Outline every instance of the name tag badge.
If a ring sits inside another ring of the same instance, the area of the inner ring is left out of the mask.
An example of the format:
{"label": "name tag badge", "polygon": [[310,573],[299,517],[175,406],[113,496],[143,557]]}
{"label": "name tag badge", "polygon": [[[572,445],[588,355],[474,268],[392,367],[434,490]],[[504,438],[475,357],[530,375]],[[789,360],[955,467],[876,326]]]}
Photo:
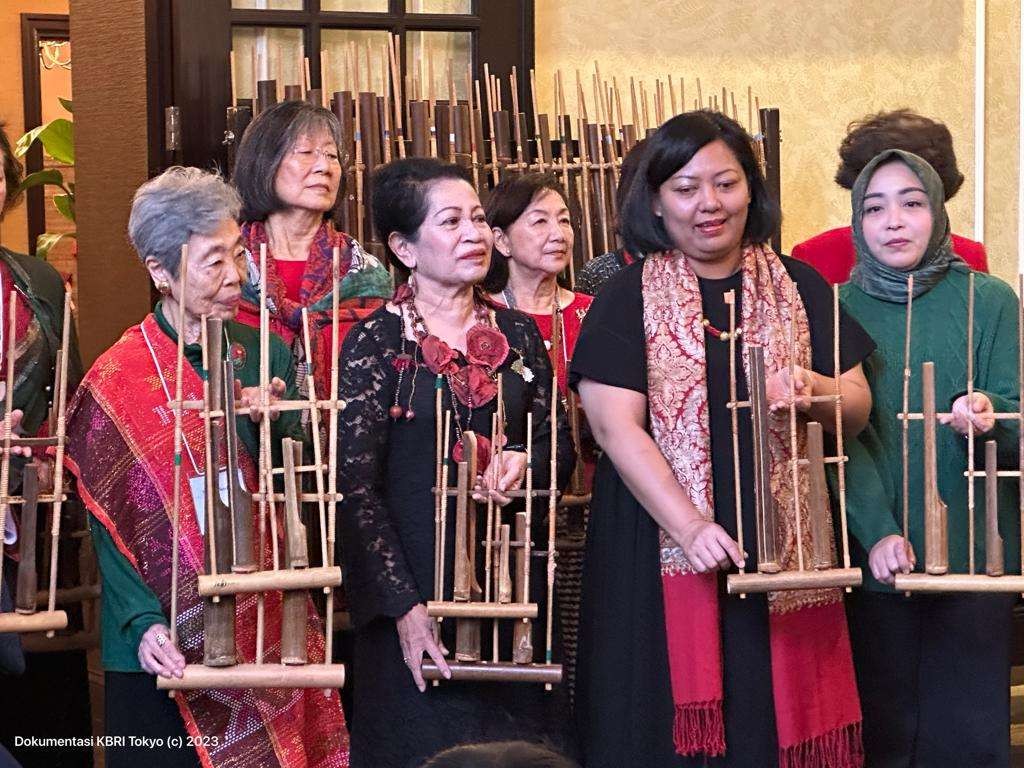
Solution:
{"label": "name tag badge", "polygon": [[[206,486],[206,478],[203,474],[190,478],[189,483],[195,510],[197,523],[201,534],[205,536],[206,512],[205,494]],[[227,468],[220,470],[218,474],[218,485],[219,495],[222,503],[227,506],[229,502]],[[242,472],[240,467],[237,471],[239,484],[244,490],[245,486]]]}

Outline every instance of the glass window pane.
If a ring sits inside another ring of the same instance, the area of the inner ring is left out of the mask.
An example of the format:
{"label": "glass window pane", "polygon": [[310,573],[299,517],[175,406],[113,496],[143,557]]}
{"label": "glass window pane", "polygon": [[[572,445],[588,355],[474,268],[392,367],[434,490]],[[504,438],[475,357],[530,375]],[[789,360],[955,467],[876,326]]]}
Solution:
{"label": "glass window pane", "polygon": [[468,99],[468,72],[472,59],[472,33],[459,31],[409,31],[406,36],[407,74],[407,91],[414,97],[427,98],[432,95],[434,99],[443,100],[448,98],[448,67],[450,66],[458,99]]}
{"label": "glass window pane", "polygon": [[302,29],[279,27],[232,27],[232,48],[235,58],[235,75],[236,97],[245,99],[253,97],[256,80],[277,79],[279,99],[283,98],[284,85],[300,85],[302,81],[304,50]]}
{"label": "glass window pane", "polygon": [[231,0],[231,8],[236,9],[273,10],[303,10],[303,0]]}
{"label": "glass window pane", "polygon": [[472,14],[472,0],[406,0],[406,11],[410,13],[441,14]]}
{"label": "glass window pane", "polygon": [[327,52],[329,73],[324,83],[330,92],[341,91],[359,92],[368,90],[383,96],[385,79],[384,75],[388,69],[388,59],[387,48],[389,31],[383,30],[321,29],[322,48]]}
{"label": "glass window pane", "polygon": [[348,12],[358,12],[387,13],[389,9],[388,6],[388,0],[321,0],[321,11]]}

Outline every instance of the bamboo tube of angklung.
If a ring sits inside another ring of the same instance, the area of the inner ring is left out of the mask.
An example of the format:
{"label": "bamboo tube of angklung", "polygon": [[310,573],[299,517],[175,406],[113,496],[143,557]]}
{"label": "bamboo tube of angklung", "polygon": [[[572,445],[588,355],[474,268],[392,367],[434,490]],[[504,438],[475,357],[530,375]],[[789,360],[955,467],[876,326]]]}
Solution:
{"label": "bamboo tube of angklung", "polygon": [[833,536],[825,476],[824,456],[822,426],[817,422],[809,422],[806,427],[807,431],[807,446],[808,460],[810,532],[812,536],[812,567],[816,570],[824,570],[832,567],[831,546]]}
{"label": "bamboo tube of angklung", "polygon": [[[6,351],[5,411],[3,429],[3,455],[0,459],[0,525],[0,531],[4,530],[7,516],[10,512],[9,498],[10,480],[10,462],[11,456],[13,399],[15,378],[16,302],[18,295],[13,290],[8,293],[8,322]],[[5,558],[0,552],[0,579],[3,579],[3,566]]]}
{"label": "bamboo tube of angklung", "polygon": [[[974,350],[973,346],[974,306],[974,275],[973,271],[968,276],[967,338],[966,343],[966,393],[969,412],[973,415],[974,389]],[[968,475],[967,482],[968,543],[969,551],[969,574],[975,574],[975,526],[974,521],[975,499],[975,485],[973,475]],[[974,439],[975,435],[973,418],[968,418],[967,423],[967,466],[973,472],[975,465]]]}
{"label": "bamboo tube of angklung", "polygon": [[[285,469],[284,482],[286,500],[285,539],[285,552],[286,570],[305,569],[308,565],[306,527],[301,521],[299,495],[300,480],[294,467],[302,461],[302,443],[285,437],[282,443],[282,451]],[[292,665],[305,664],[307,660],[307,604],[308,596],[305,590],[286,590],[282,596],[281,656],[282,663]]]}
{"label": "bamboo tube of angklung", "polygon": [[[326,506],[324,498],[325,488],[323,473],[323,462],[320,426],[320,413],[317,405],[315,381],[311,368],[307,375],[307,385],[312,443],[315,470],[314,475],[315,488],[318,497],[317,508],[320,531],[321,553],[321,563],[324,567],[329,564],[327,549],[327,521]],[[312,360],[308,308],[304,307],[301,312],[303,333],[303,343],[306,360]],[[336,317],[332,316],[332,321],[336,321]],[[332,396],[337,397],[336,391]]]}
{"label": "bamboo tube of angklung", "polygon": [[[735,293],[732,289],[724,293],[724,301],[728,305],[729,319],[728,339],[729,343],[729,393],[732,447],[735,513],[738,549],[744,554],[744,538],[742,514],[742,500],[740,470],[738,411],[736,404],[738,400],[737,391],[736,368],[736,328]],[[756,445],[757,435],[755,431],[754,438]]]}
{"label": "bamboo tube of angklung", "polygon": [[934,363],[925,361],[922,366],[922,400],[924,455],[924,505],[925,527],[925,558],[926,572],[933,575],[945,574],[948,570],[948,535],[947,506],[939,496],[937,480],[937,464]]}
{"label": "bamboo tube of angklung", "polygon": [[795,383],[795,373],[797,349],[796,344],[796,283],[791,283],[789,293],[790,318],[789,325],[789,421],[790,443],[790,465],[793,490],[792,510],[796,521],[796,543],[799,571],[805,570],[800,491],[799,482],[796,402]]}
{"label": "bamboo tube of angklung", "polygon": [[323,664],[311,664],[298,668],[275,664],[240,664],[228,669],[210,669],[200,665],[191,664],[186,666],[182,678],[157,676],[157,688],[161,690],[192,690],[216,688],[239,689],[296,688],[312,688],[335,689],[342,687],[345,681],[345,669],[343,665]]}
{"label": "bamboo tube of angklung", "polygon": [[913,295],[913,275],[909,275],[907,282],[907,293],[904,350],[903,384],[902,437],[902,484],[903,538],[909,541],[909,393],[911,376],[910,357],[912,309]]}
{"label": "bamboo tube of angklung", "polygon": [[778,553],[776,533],[776,506],[771,492],[770,475],[770,458],[768,442],[769,415],[765,386],[764,348],[759,346],[747,345],[753,444],[755,505],[755,518],[757,526],[758,571],[773,574],[781,570]]}
{"label": "bamboo tube of angklung", "polygon": [[850,568],[850,561],[846,501],[845,450],[844,431],[842,419],[842,403],[840,343],[840,312],[839,285],[834,285],[833,290],[833,375],[835,400],[834,407],[834,423],[837,465],[837,492],[839,507],[840,528],[843,568]]}
{"label": "bamboo tube of angklung", "polygon": [[15,610],[21,614],[33,614],[37,609],[37,581],[36,558],[38,496],[38,465],[33,462],[24,467],[21,494],[22,498],[19,534],[19,558],[15,598]]}
{"label": "bamboo tube of angklung", "polygon": [[[476,509],[472,494],[472,489],[477,473],[477,440],[474,432],[463,432],[462,439],[464,461],[459,463],[459,484],[460,492],[457,503],[456,546],[455,564],[457,581],[461,577],[462,593],[466,596],[464,602],[473,601],[475,573],[474,562],[476,539],[474,534]],[[481,629],[480,620],[475,618],[464,618],[456,621],[456,662],[475,662],[481,659]]]}
{"label": "bamboo tube of angklung", "polygon": [[999,532],[998,517],[998,480],[997,443],[993,439],[985,442],[985,486],[986,508],[986,575],[991,576],[1001,576],[1005,573],[1004,564],[1004,544]]}
{"label": "bamboo tube of angklung", "polygon": [[176,405],[173,409],[174,417],[174,467],[173,471],[174,483],[172,501],[172,545],[170,595],[170,641],[173,646],[177,644],[177,591],[179,572],[179,552],[181,471],[182,461],[182,418],[184,346],[184,338],[186,294],[186,280],[188,261],[188,245],[182,243],[179,264],[179,311],[177,321],[177,337],[175,396]]}
{"label": "bamboo tube of angklung", "polygon": [[[520,604],[528,604],[530,600],[530,565],[532,549],[531,539],[533,491],[533,468],[532,464],[533,450],[533,430],[532,413],[527,413],[526,440],[527,464],[525,486],[527,492],[524,511],[516,514],[516,537],[523,545],[516,550],[516,567],[517,579],[515,600]],[[513,662],[520,664],[527,664],[533,661],[532,622],[525,619],[515,623],[513,629]]]}

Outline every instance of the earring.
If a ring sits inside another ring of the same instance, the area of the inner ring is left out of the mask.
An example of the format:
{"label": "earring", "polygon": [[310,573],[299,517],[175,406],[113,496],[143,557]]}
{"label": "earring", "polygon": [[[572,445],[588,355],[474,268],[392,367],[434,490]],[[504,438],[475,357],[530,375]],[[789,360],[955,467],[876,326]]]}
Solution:
{"label": "earring", "polygon": [[160,294],[165,296],[170,294],[170,284],[166,281],[161,281],[156,284],[157,289]]}

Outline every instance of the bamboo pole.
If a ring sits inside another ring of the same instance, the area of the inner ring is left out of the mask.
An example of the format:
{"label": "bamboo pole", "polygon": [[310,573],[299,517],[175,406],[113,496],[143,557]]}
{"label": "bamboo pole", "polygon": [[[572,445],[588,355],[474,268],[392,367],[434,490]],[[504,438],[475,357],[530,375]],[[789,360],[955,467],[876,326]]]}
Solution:
{"label": "bamboo pole", "polygon": [[796,522],[796,542],[799,571],[805,571],[799,484],[796,397],[795,391],[796,343],[796,284],[791,282],[789,292],[790,317],[789,322],[789,420],[791,480],[793,487],[793,498],[791,506]]}

